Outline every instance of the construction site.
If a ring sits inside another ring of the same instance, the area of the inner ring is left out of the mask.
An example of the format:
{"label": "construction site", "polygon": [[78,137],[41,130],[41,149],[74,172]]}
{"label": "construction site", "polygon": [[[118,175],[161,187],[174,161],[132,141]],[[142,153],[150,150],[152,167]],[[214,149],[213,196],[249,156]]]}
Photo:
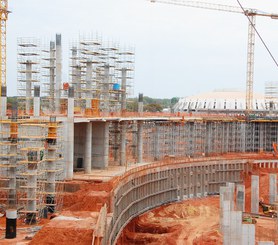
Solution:
{"label": "construction site", "polygon": [[[135,49],[95,34],[81,36],[69,46],[69,68],[63,67],[62,34],[56,34],[55,39],[46,43],[39,38],[17,37],[17,98],[8,104],[6,76],[6,26],[9,12],[7,0],[1,0],[0,110],[0,244],[92,244],[96,245],[151,244],[222,244],[227,245],[252,244],[265,245],[278,244],[278,194],[277,190],[278,158],[278,83],[266,83],[265,96],[260,102],[253,94],[255,16],[274,18],[278,16],[253,10],[215,4],[203,6],[201,2],[171,1],[150,1],[184,6],[240,13],[246,15],[249,21],[248,66],[244,106],[239,108],[239,99],[229,102],[229,95],[224,99],[185,100],[181,98],[171,112],[144,112],[143,94],[139,94],[137,110],[131,111],[126,107],[134,89]],[[69,72],[70,81],[63,82],[62,73],[66,68]]]}

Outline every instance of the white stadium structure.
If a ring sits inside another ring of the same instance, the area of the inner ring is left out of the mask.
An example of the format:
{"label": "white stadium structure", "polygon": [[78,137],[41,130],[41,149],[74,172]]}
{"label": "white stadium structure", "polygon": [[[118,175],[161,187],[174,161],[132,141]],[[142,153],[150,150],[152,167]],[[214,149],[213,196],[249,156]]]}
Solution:
{"label": "white stadium structure", "polygon": [[[233,90],[216,90],[212,92],[203,93],[192,96],[185,97],[179,99],[178,103],[173,108],[175,112],[194,111],[202,111],[237,112],[246,111],[246,96],[245,92]],[[273,103],[269,103],[269,100],[266,100],[264,95],[255,93],[253,95],[253,111],[261,112],[269,110],[270,104],[272,105],[272,110],[277,110],[278,106],[277,102],[273,101]]]}

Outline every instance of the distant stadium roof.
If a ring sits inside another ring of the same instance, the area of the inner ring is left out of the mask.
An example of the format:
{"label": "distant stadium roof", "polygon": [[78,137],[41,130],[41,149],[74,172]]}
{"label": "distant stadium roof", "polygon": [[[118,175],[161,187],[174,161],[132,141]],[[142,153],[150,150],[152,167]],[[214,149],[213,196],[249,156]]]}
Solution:
{"label": "distant stadium roof", "polygon": [[[174,107],[174,112],[183,111],[203,111],[207,110],[224,111],[242,111],[246,110],[246,96],[245,92],[234,90],[216,90],[214,91],[200,94],[179,99],[178,103]],[[253,95],[253,111],[264,111],[269,109],[269,103],[265,99],[264,95],[255,93]],[[278,104],[275,102],[273,109],[278,109]]]}

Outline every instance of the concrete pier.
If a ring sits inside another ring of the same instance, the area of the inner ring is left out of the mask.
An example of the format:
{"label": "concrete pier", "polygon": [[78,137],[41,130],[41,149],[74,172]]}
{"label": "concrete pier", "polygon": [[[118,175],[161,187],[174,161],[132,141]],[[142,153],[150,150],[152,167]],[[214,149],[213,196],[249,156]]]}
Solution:
{"label": "concrete pier", "polygon": [[251,178],[251,212],[254,213],[258,213],[259,211],[259,176],[252,175]]}
{"label": "concrete pier", "polygon": [[60,99],[61,93],[62,75],[62,45],[61,34],[56,34],[56,74],[55,93],[55,112],[59,114],[60,112]]}
{"label": "concrete pier", "polygon": [[143,161],[143,123],[142,121],[138,121],[137,128],[137,163],[142,163]]}
{"label": "concrete pier", "polygon": [[92,62],[88,60],[86,63],[86,109],[88,109],[92,107],[91,101],[92,99]]}
{"label": "concrete pier", "polygon": [[65,141],[66,145],[65,149],[66,167],[66,179],[72,179],[73,177],[74,156],[74,88],[70,86],[68,94],[68,104],[67,117],[65,131]]}
{"label": "concrete pier", "polygon": [[6,117],[7,111],[7,88],[6,86],[2,86],[1,89],[1,112],[0,116],[3,118],[4,117]]}
{"label": "concrete pier", "polygon": [[227,185],[225,186],[229,187],[229,199],[231,203],[231,210],[235,210],[234,205],[234,199],[235,187],[235,183],[229,182],[225,184]]}
{"label": "concrete pier", "polygon": [[126,136],[127,126],[127,122],[123,121],[120,125],[121,125],[121,129],[120,142],[120,164],[121,166],[125,166],[126,164]]}
{"label": "concrete pier", "polygon": [[40,86],[34,86],[34,98],[33,109],[34,117],[39,117],[40,115]]}
{"label": "concrete pier", "polygon": [[240,244],[245,245],[255,245],[255,225],[253,224],[242,224],[242,243]]}
{"label": "concrete pier", "polygon": [[127,82],[127,70],[126,68],[122,68],[121,71],[121,92],[122,90],[121,95],[121,108],[122,112],[125,112],[126,110],[126,96],[127,90],[126,92],[127,88],[126,90],[127,86],[126,88]]}
{"label": "concrete pier", "polygon": [[26,63],[26,108],[25,108],[27,116],[28,115],[30,115],[32,94],[32,63],[33,65],[32,61],[29,61],[29,59]]}
{"label": "concrete pier", "polygon": [[240,211],[231,211],[230,218],[230,235],[231,233],[230,240],[230,245],[237,245],[242,244],[242,212]]}
{"label": "concrete pier", "polygon": [[243,185],[238,185],[240,184],[236,185],[236,210],[239,211],[245,212],[245,186]]}
{"label": "concrete pier", "polygon": [[86,128],[85,145],[85,150],[84,169],[86,174],[90,174],[91,173],[92,165],[92,123],[88,122],[87,124],[86,122]]}
{"label": "concrete pier", "polygon": [[50,58],[49,65],[49,97],[50,95],[49,106],[50,112],[54,113],[55,111],[55,74],[55,60],[56,62],[55,53],[55,42],[51,41],[50,44],[50,55],[49,60]]}
{"label": "concrete pier", "polygon": [[269,174],[269,202],[272,204],[277,201],[277,174]]}
{"label": "concrete pier", "polygon": [[92,167],[95,168],[100,169],[104,169],[108,167],[109,141],[109,123],[104,121],[105,122],[92,122],[92,136],[93,134],[92,141]]}

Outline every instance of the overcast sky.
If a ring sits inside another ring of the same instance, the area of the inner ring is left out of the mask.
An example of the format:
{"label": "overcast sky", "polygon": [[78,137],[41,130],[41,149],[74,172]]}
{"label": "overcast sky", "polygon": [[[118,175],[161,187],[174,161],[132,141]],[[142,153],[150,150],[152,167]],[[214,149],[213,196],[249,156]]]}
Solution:
{"label": "overcast sky", "polygon": [[[247,35],[248,21],[244,15],[210,10],[154,3],[145,0],[11,0],[8,7],[12,12],[9,16],[7,27],[7,77],[8,95],[16,95],[17,74],[16,55],[18,37],[30,37],[37,36],[46,39],[55,39],[55,33],[61,33],[63,42],[63,55],[66,60],[69,52],[68,48],[70,41],[78,38],[79,33],[101,33],[104,38],[117,41],[125,45],[134,45],[136,50],[136,67],[134,96],[141,92],[148,96],[160,98],[182,97],[216,89],[238,88],[245,91],[247,59]],[[264,92],[264,85],[266,81],[278,81],[278,69],[257,37],[256,39],[254,88],[255,92]],[[267,17],[257,17],[257,28],[277,60],[278,58],[278,20],[274,20]],[[240,0],[245,7],[254,8],[268,12],[278,13],[278,0]],[[236,0],[218,0],[217,3],[238,6]],[[63,79],[68,80],[68,64],[65,59],[63,70]],[[212,1],[202,0],[208,2]]]}

